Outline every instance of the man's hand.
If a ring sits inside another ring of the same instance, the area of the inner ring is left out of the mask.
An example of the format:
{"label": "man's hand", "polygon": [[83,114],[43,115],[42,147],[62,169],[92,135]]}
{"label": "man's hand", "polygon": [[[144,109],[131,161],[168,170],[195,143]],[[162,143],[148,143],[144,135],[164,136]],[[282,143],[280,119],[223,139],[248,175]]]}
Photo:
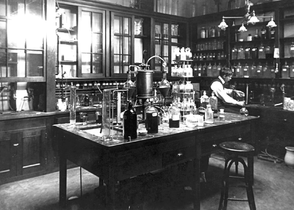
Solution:
{"label": "man's hand", "polygon": [[239,101],[238,100],[237,105],[242,106],[246,105],[245,104],[245,101]]}

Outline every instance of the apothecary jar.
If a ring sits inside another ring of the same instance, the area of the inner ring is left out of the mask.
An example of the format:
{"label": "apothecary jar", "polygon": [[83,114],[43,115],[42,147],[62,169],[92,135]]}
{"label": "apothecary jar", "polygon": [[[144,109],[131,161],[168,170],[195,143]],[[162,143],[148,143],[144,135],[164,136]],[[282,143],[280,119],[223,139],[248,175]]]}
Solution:
{"label": "apothecary jar", "polygon": [[284,156],[284,161],[286,165],[291,167],[294,168],[294,146],[287,146],[286,148],[285,146],[286,151],[285,158]]}

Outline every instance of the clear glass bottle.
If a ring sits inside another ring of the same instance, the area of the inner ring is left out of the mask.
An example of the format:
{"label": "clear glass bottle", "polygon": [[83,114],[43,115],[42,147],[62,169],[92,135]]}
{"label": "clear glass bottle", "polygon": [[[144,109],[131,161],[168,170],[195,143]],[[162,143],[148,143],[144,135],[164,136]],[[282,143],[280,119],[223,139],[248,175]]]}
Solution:
{"label": "clear glass bottle", "polygon": [[251,67],[250,68],[250,77],[257,77],[257,67],[255,63],[253,62]]}
{"label": "clear glass bottle", "polygon": [[234,46],[231,51],[231,54],[232,60],[236,60],[238,57],[238,51],[236,47],[237,46]]}
{"label": "clear glass bottle", "polygon": [[256,73],[256,77],[261,78],[262,77],[262,73],[263,67],[261,63],[259,61],[259,64],[257,66]]}
{"label": "clear glass bottle", "polygon": [[249,66],[246,62],[243,68],[243,76],[244,78],[248,78],[250,76],[249,73]]}
{"label": "clear glass bottle", "polygon": [[237,59],[245,59],[245,52],[243,46],[241,46],[238,48],[238,52]]}
{"label": "clear glass bottle", "polygon": [[206,91],[203,91],[203,94],[200,98],[200,106],[206,108],[207,104],[209,104],[209,97],[207,95]]}
{"label": "clear glass bottle", "polygon": [[258,49],[258,58],[261,59],[265,59],[266,57],[265,52],[264,45],[261,43]]}
{"label": "clear glass bottle", "polygon": [[286,60],[283,66],[282,65],[282,70],[281,77],[285,79],[288,79],[290,77],[289,70],[290,68]]}
{"label": "clear glass bottle", "polygon": [[266,27],[262,27],[261,30],[261,39],[265,40],[267,37],[267,32]]}
{"label": "clear glass bottle", "polygon": [[294,63],[293,61],[290,67],[290,78],[294,78]]}
{"label": "clear glass bottle", "polygon": [[218,110],[218,98],[216,97],[214,92],[212,91],[211,95],[209,99],[209,102],[211,106],[211,109],[215,112],[219,111]]}
{"label": "clear glass bottle", "polygon": [[213,112],[210,104],[207,104],[207,107],[205,111],[205,123],[212,124],[214,121]]}
{"label": "clear glass bottle", "polygon": [[180,109],[176,106],[178,105],[172,104],[170,107],[168,113],[169,111],[169,127],[172,128],[179,128],[180,124]]}
{"label": "clear glass bottle", "polygon": [[212,77],[212,66],[210,62],[207,67],[207,75],[208,77]]}
{"label": "clear glass bottle", "polygon": [[294,55],[294,42],[292,42],[290,46],[290,57],[292,57],[293,59]]}
{"label": "clear glass bottle", "polygon": [[202,27],[200,31],[200,37],[202,38],[206,38],[206,31],[205,27]]}

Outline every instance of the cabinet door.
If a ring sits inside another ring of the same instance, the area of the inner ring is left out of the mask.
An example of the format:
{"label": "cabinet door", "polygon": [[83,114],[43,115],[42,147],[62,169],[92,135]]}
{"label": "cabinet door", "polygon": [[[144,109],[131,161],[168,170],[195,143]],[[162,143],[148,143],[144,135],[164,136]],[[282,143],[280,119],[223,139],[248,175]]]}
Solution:
{"label": "cabinet door", "polygon": [[127,73],[129,66],[133,63],[132,60],[132,54],[133,44],[132,37],[133,35],[132,30],[133,32],[132,16],[124,15],[125,14],[112,13],[112,27],[111,25],[112,33],[111,50],[112,76],[118,76]]}
{"label": "cabinet door", "polygon": [[79,48],[81,53],[80,64],[81,62],[80,69],[80,75],[78,76],[85,77],[100,77],[104,76],[105,62],[105,11],[94,10],[80,9],[79,32]]}
{"label": "cabinet door", "polygon": [[0,179],[3,179],[11,177],[16,176],[17,172],[17,166],[16,168],[17,162],[17,156],[18,150],[17,150],[19,145],[18,142],[19,137],[19,133],[13,132],[0,132]]}
{"label": "cabinet door", "polygon": [[18,175],[28,174],[31,173],[35,172],[40,171],[44,169],[46,153],[46,149],[45,147],[46,143],[46,139],[45,135],[46,131],[44,127],[40,127],[42,128],[35,128],[22,131],[21,142],[20,140],[19,146],[21,147],[19,156],[18,157],[19,161],[18,162]]}

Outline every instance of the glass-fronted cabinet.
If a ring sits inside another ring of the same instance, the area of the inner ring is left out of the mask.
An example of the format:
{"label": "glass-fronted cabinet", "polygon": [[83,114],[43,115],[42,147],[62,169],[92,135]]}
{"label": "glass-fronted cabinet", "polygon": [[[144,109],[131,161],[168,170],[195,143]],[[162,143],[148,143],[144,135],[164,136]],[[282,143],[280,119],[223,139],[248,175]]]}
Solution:
{"label": "glass-fronted cabinet", "polygon": [[288,7],[282,10],[280,19],[281,27],[281,33],[282,35],[280,39],[281,47],[281,78],[285,79],[294,78],[294,33],[293,29],[294,21],[294,7],[292,6],[293,7]]}
{"label": "glass-fronted cabinet", "polygon": [[1,8],[0,11],[0,81],[14,81],[16,77],[18,80],[27,81],[45,81],[44,74],[45,76],[44,63],[44,38],[46,29],[44,9],[44,0],[36,1],[7,1],[1,0],[0,3]]}

